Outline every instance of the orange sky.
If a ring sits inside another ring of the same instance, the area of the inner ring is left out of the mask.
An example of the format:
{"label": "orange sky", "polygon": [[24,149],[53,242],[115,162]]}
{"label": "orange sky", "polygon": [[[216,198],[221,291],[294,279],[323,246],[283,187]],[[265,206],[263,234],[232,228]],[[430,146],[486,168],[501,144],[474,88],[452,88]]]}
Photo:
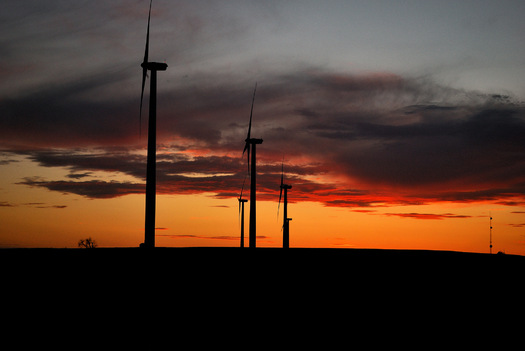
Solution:
{"label": "orange sky", "polygon": [[[488,203],[455,203],[447,202],[425,205],[411,205],[365,208],[350,208],[325,206],[316,202],[289,203],[289,216],[293,218],[290,227],[290,247],[332,247],[421,249],[489,252],[489,211],[493,217],[493,252],[503,251],[510,254],[525,254],[525,207],[512,207]],[[39,167],[30,162],[21,160],[18,162],[0,166],[2,202],[0,210],[3,226],[0,242],[1,247],[76,247],[78,240],[90,236],[102,247],[135,247],[143,241],[144,211],[144,195],[130,195],[109,199],[88,199],[82,196],[15,184],[19,179],[37,172],[43,176],[56,176],[64,170]],[[219,199],[209,193],[197,195],[160,195],[157,200],[157,246],[238,246],[240,232],[237,202],[235,198]],[[277,197],[272,201],[258,201],[258,235],[257,246],[262,247],[280,247],[282,243],[282,211],[277,219]],[[246,209],[246,246],[248,237],[248,203]],[[292,188],[289,193],[290,202],[294,200]]]}

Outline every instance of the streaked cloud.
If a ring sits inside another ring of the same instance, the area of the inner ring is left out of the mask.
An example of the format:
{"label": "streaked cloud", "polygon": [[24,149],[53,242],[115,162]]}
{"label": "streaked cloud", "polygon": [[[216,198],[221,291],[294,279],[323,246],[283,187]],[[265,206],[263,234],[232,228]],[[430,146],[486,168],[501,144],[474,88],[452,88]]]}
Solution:
{"label": "streaked cloud", "polygon": [[[183,239],[187,238],[196,239],[203,239],[220,240],[224,240],[239,241],[239,236],[223,236],[225,235],[217,236],[196,235],[190,234],[156,234],[156,237],[165,237],[173,239]],[[266,236],[256,236],[257,239],[263,240],[269,238]]]}
{"label": "streaked cloud", "polygon": [[421,213],[385,213],[385,215],[390,216],[395,216],[403,218],[421,219],[430,220],[440,220],[453,218],[456,219],[460,219],[471,218],[471,216],[467,215],[460,215],[448,213],[443,214]]}

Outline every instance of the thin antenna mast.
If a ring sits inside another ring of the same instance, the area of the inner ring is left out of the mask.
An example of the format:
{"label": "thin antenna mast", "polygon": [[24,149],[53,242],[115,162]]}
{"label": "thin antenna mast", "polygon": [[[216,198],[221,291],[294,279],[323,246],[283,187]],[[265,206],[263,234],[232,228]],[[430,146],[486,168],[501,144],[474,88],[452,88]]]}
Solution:
{"label": "thin antenna mast", "polygon": [[492,254],[492,249],[493,245],[492,244],[492,228],[493,230],[492,223],[492,217],[489,211],[489,215],[490,231],[490,238],[489,236],[490,244],[490,254]]}

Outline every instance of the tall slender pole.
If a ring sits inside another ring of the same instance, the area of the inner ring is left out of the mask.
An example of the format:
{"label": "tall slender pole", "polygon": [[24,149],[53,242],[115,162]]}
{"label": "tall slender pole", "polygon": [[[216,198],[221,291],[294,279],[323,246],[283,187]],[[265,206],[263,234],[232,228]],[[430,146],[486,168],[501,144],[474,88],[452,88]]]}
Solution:
{"label": "tall slender pole", "polygon": [[289,248],[289,224],[287,212],[287,192],[288,188],[286,185],[284,188],[284,206],[283,217],[284,215],[283,224],[283,248]]}
{"label": "tall slender pole", "polygon": [[147,163],[146,188],[145,228],[145,236],[144,247],[151,248],[155,247],[155,223],[156,201],[156,98],[157,76],[157,70],[151,69],[149,113],[148,136]]}
{"label": "tall slender pole", "polygon": [[250,211],[249,234],[249,248],[256,248],[256,143],[252,143],[251,148],[252,146],[251,153],[252,151],[251,160],[251,176],[250,199]]}
{"label": "tall slender pole", "polygon": [[489,213],[490,223],[490,236],[489,241],[490,239],[490,254],[492,254],[492,217]]}
{"label": "tall slender pole", "polygon": [[243,248],[244,248],[244,203],[248,200],[241,199],[243,200],[239,200],[241,203],[241,209],[242,207],[241,214],[241,234],[240,247]]}

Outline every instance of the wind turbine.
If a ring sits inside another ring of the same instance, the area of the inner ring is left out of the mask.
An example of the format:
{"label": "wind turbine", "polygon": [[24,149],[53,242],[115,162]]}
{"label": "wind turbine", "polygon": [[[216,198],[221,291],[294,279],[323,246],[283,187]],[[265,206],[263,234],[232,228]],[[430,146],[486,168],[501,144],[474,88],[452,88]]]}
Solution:
{"label": "wind turbine", "polygon": [[253,95],[250,115],[250,119],[247,137],[245,140],[245,146],[243,152],[243,156],[247,150],[248,169],[250,172],[250,148],[251,150],[251,169],[250,176],[251,180],[250,195],[250,208],[249,231],[249,248],[256,248],[256,145],[262,144],[263,140],[261,139],[251,138],[251,127],[253,111],[254,102],[257,85],[256,83]]}
{"label": "wind turbine", "polygon": [[244,249],[244,205],[248,200],[242,198],[243,191],[244,187],[244,181],[242,186],[240,195],[238,199],[239,205],[239,212],[240,220],[241,232],[240,247]]}
{"label": "wind turbine", "polygon": [[164,71],[168,68],[166,63],[148,62],[150,23],[152,0],[150,0],[146,41],[144,59],[141,65],[143,71],[142,78],[142,86],[140,106],[140,122],[141,117],[145,83],[148,69],[150,72],[150,91],[149,112],[148,135],[147,162],[146,189],[145,226],[145,240],[140,246],[142,247],[151,248],[155,247],[155,222],[156,200],[156,105],[157,71]]}
{"label": "wind turbine", "polygon": [[287,203],[288,205],[287,194],[288,190],[292,188],[292,186],[284,183],[284,167],[282,163],[280,191],[278,209],[279,210],[281,199],[284,189],[283,214],[283,224],[282,228],[283,232],[283,248],[289,248],[289,223],[293,218],[288,218],[287,211]]}

